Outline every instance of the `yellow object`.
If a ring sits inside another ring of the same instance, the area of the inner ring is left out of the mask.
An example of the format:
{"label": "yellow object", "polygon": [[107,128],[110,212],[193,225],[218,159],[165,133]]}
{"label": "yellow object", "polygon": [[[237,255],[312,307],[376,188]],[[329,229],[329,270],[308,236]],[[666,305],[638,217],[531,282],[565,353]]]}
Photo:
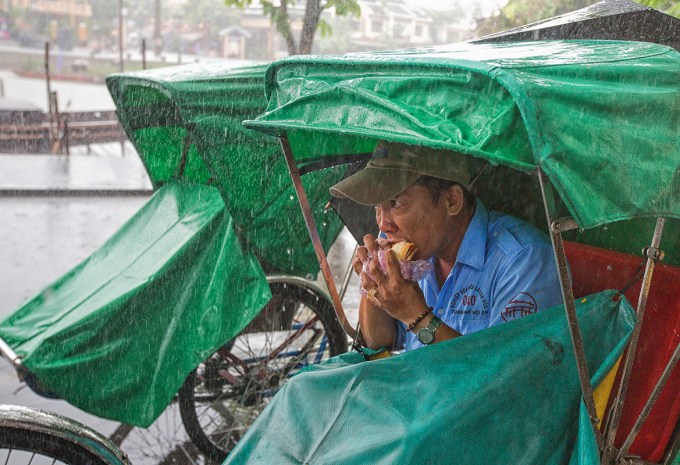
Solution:
{"label": "yellow object", "polygon": [[388,350],[384,349],[383,349],[368,357],[370,361],[386,358],[391,356],[391,354]]}
{"label": "yellow object", "polygon": [[[619,357],[615,365],[605,377],[593,393],[594,400],[598,419],[602,420],[614,382],[620,362],[622,357]],[[602,427],[602,422],[600,422],[600,427]]]}

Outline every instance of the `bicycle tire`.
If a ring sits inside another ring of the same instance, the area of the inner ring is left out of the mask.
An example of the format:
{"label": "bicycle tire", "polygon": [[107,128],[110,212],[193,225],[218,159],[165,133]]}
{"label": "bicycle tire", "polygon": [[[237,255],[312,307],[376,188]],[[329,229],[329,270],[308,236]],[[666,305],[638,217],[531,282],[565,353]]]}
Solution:
{"label": "bicycle tire", "polygon": [[165,465],[176,464],[219,465],[207,458],[193,443],[187,434],[182,421],[177,400],[173,399],[159,417],[147,428],[124,426],[119,427],[111,438],[114,442],[118,441],[120,447],[128,456],[133,465]]}
{"label": "bicycle tire", "polygon": [[[214,354],[189,375],[179,392],[180,414],[187,433],[196,447],[212,460],[222,462],[268,402],[272,391],[277,391],[293,373],[301,369],[299,361],[304,357],[307,362],[314,352],[313,364],[332,356],[338,355],[347,351],[347,338],[335,315],[333,307],[322,294],[298,283],[284,282],[270,283],[273,298],[261,313],[235,338]],[[303,335],[312,332],[302,348],[283,368],[275,362],[289,357],[278,357],[258,366],[269,353],[263,353],[275,348],[291,334],[313,318],[310,313],[319,318]],[[239,375],[239,369],[234,362],[225,359],[225,352],[242,355],[247,349],[254,352],[246,354],[257,362],[249,363],[249,367],[257,367],[261,382],[254,380],[252,375]],[[255,353],[249,341],[258,339],[261,343],[264,335],[265,349],[260,353]],[[317,322],[322,326],[323,337],[318,345],[313,341],[313,347],[308,347],[310,340],[319,341]],[[231,376],[232,382],[216,374],[221,369]],[[225,421],[217,424],[216,419],[225,420],[229,414],[230,425]],[[295,368],[287,369],[298,360]],[[324,336],[328,345],[323,346]],[[292,307],[292,312],[285,313]]]}
{"label": "bicycle tire", "polygon": [[[67,418],[51,413],[25,407],[15,406],[0,406],[0,455],[8,463],[16,463],[16,455],[12,457],[13,453],[26,452],[33,455],[30,464],[34,459],[35,455],[59,461],[67,465],[129,465],[127,457],[105,438],[87,427]],[[6,456],[1,451],[7,451]]]}

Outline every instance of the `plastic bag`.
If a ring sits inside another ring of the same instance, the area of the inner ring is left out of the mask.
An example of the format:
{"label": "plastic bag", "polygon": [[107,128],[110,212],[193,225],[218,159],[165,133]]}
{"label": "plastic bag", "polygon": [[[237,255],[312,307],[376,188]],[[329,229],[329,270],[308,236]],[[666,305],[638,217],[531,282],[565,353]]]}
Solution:
{"label": "plastic bag", "polygon": [[[410,281],[416,281],[421,279],[433,270],[434,266],[429,260],[418,260],[412,261],[400,259],[398,261],[403,279]],[[383,274],[387,275],[386,250],[380,248],[378,255],[379,267]],[[363,272],[366,273],[371,281],[375,282],[372,278],[369,272],[369,264],[375,258],[369,253],[368,257],[363,264]],[[360,284],[360,292],[362,295],[366,295],[367,291]]]}

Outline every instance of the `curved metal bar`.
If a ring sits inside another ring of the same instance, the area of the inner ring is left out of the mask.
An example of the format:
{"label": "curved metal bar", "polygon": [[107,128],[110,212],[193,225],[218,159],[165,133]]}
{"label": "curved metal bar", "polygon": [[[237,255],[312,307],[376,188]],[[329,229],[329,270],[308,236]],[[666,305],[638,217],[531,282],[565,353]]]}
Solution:
{"label": "curved metal bar", "polygon": [[265,277],[268,284],[279,283],[296,285],[324,298],[332,305],[332,301],[326,292],[314,282],[302,277],[290,275],[281,275],[278,274],[274,275],[269,275]]}
{"label": "curved metal bar", "polygon": [[661,392],[677,363],[680,359],[680,345],[678,345],[651,394],[624,443],[617,454],[616,460],[620,460],[623,456],[627,455],[632,444],[643,426],[645,421],[649,415]]}
{"label": "curved metal bar", "polygon": [[127,455],[116,446],[113,442],[94,430],[71,419],[52,413],[28,407],[11,405],[0,405],[0,426],[21,429],[38,432],[67,440],[77,444],[84,449],[90,452],[110,465],[130,465]]}
{"label": "curved metal bar", "polygon": [[349,323],[346,316],[325,254],[311,210],[289,142],[285,133],[279,137],[279,138],[289,170],[303,214],[321,269],[323,275],[338,319],[345,332],[351,339],[355,338],[356,332]]}
{"label": "curved metal bar", "polygon": [[550,181],[539,167],[538,174],[549,228],[551,228],[551,239],[560,280],[561,291],[567,319],[584,402],[591,422],[598,446],[602,447],[603,439],[599,427],[600,421],[597,416],[584,348],[577,317],[567,262],[560,230],[554,231],[551,227],[556,220],[556,206]]}
{"label": "curved metal bar", "polygon": [[12,365],[17,369],[21,364],[21,359],[4,340],[0,337],[0,354],[9,360]]}
{"label": "curved metal bar", "polygon": [[[652,278],[656,260],[655,258],[648,256],[643,282],[638,302],[637,314],[636,315],[638,321],[636,324],[628,346],[628,351],[615,403],[613,408],[612,421],[610,425],[610,429],[606,434],[605,455],[602,459],[607,459],[613,455],[613,444],[616,436],[627,391],[633,364],[635,358],[637,345],[643,321]],[[665,223],[664,217],[658,217],[651,245],[651,248],[658,250]],[[617,458],[621,458],[623,449],[617,454]]]}

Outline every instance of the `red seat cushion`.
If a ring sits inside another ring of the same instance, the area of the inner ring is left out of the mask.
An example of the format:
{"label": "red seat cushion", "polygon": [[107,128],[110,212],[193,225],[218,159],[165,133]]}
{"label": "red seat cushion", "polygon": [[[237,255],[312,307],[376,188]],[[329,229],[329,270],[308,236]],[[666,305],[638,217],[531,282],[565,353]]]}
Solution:
{"label": "red seat cushion", "polygon": [[[655,267],[631,377],[615,445],[620,448],[633,426],[676,347],[680,342],[680,268],[657,263]],[[621,289],[627,284],[643,258],[565,241],[565,251],[572,273],[574,297],[578,298],[608,289]],[[640,455],[642,459],[655,462],[661,459],[680,415],[680,369],[676,368],[672,374],[630,450],[631,454]],[[642,279],[625,293],[626,298],[637,308]],[[622,369],[619,371],[613,392],[617,389]]]}

